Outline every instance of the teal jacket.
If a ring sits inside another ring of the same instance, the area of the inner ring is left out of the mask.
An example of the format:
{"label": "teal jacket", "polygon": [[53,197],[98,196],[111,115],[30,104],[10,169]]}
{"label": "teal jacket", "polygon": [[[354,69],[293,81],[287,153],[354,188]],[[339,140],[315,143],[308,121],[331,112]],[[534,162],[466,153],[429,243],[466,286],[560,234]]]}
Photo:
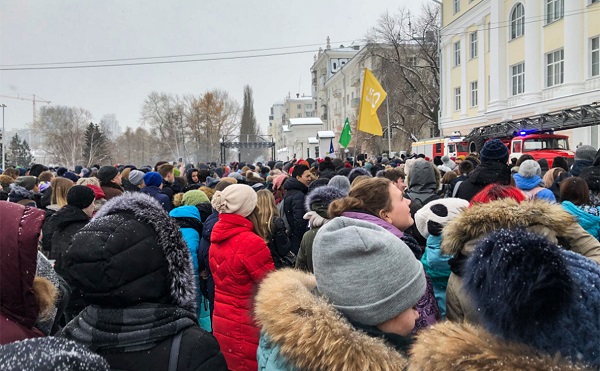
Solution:
{"label": "teal jacket", "polygon": [[451,272],[450,267],[448,262],[452,257],[442,253],[440,245],[441,245],[441,236],[430,235],[427,239],[427,243],[425,251],[421,259],[424,269],[431,279],[435,297],[441,314],[445,319],[446,307],[446,289]]}
{"label": "teal jacket", "polygon": [[563,201],[561,204],[564,209],[571,214],[576,217],[578,222],[581,226],[584,229],[591,235],[597,239],[600,239],[600,217],[590,212],[593,208],[578,207],[569,201]]}
{"label": "teal jacket", "polygon": [[[212,331],[208,301],[204,298],[199,289],[198,262],[198,249],[200,242],[201,235],[195,228],[180,228],[182,235],[191,254],[196,279],[197,291],[197,313],[200,327],[209,332]],[[196,206],[180,206],[170,211],[169,214],[172,218],[194,218],[201,223],[200,212]]]}

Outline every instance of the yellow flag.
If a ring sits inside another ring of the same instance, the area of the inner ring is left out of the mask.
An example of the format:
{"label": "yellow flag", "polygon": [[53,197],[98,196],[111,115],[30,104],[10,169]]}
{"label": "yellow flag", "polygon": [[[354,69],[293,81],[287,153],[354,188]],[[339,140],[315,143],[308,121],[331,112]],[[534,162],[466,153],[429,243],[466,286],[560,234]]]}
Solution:
{"label": "yellow flag", "polygon": [[369,69],[365,68],[365,72],[364,77],[360,107],[358,124],[357,128],[361,131],[381,136],[383,135],[382,128],[376,112],[378,108],[386,98],[387,94],[383,89],[375,77]]}

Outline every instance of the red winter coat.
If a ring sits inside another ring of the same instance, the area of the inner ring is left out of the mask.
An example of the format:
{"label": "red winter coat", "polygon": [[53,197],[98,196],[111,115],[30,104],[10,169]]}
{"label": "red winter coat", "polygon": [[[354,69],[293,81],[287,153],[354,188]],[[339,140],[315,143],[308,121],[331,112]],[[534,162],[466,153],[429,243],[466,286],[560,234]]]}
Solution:
{"label": "red winter coat", "polygon": [[45,215],[45,211],[4,201],[0,201],[0,345],[31,338],[44,336],[34,325],[38,317],[39,309],[33,289],[33,282],[35,277],[37,264],[37,245]]}
{"label": "red winter coat", "polygon": [[247,219],[237,214],[219,214],[219,220],[212,229],[209,257],[210,268],[215,282],[215,301],[213,319],[213,332],[218,341],[230,370],[254,370],[258,369],[256,357],[260,331],[253,319],[253,298],[258,284],[266,274],[275,269],[271,254],[265,242],[257,235],[253,231],[252,223]]}

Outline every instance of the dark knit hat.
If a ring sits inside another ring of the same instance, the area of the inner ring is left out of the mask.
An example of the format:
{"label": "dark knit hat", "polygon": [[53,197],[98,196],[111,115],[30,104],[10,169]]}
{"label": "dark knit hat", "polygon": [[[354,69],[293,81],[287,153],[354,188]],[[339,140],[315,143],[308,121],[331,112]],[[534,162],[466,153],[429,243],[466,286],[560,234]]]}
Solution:
{"label": "dark knit hat", "polygon": [[551,243],[544,237],[521,229],[513,230],[502,229],[491,233],[478,244],[466,263],[463,278],[464,288],[473,301],[484,327],[493,334],[509,341],[526,344],[550,354],[559,353],[574,362],[588,363],[592,369],[600,369],[600,350],[596,341],[600,328],[600,266],[595,262],[579,254],[565,250]]}
{"label": "dark knit hat", "polygon": [[144,175],[143,179],[146,186],[154,186],[159,187],[162,183],[163,179],[161,175],[157,172],[149,172]]}
{"label": "dark knit hat", "polygon": [[101,183],[108,183],[118,175],[118,169],[113,166],[105,165],[100,168],[98,172],[97,176]]}
{"label": "dark knit hat", "polygon": [[59,167],[56,171],[57,175],[60,176],[61,176],[69,170],[65,167]]}
{"label": "dark knit hat", "polygon": [[504,143],[498,139],[492,139],[484,144],[484,145],[480,152],[480,156],[481,162],[486,162],[495,161],[503,163],[507,163],[509,156],[508,149]]}
{"label": "dark knit hat", "polygon": [[68,171],[61,176],[68,179],[69,179],[75,183],[77,182],[79,178],[75,173]]}
{"label": "dark knit hat", "polygon": [[95,199],[95,195],[94,191],[90,188],[86,186],[82,185],[74,185],[68,190],[67,197],[67,204],[73,206],[83,209],[89,206],[93,203]]}
{"label": "dark knit hat", "polygon": [[590,145],[584,145],[577,148],[577,149],[575,153],[575,158],[574,156],[575,161],[581,160],[593,162],[596,156],[597,149]]}
{"label": "dark knit hat", "polygon": [[43,171],[47,171],[48,169],[49,168],[41,164],[34,164],[31,166],[30,173],[28,173],[32,176],[39,177],[39,176]]}
{"label": "dark knit hat", "polygon": [[21,186],[29,191],[32,191],[37,183],[37,181],[36,177],[32,176],[19,176],[14,182],[15,185]]}

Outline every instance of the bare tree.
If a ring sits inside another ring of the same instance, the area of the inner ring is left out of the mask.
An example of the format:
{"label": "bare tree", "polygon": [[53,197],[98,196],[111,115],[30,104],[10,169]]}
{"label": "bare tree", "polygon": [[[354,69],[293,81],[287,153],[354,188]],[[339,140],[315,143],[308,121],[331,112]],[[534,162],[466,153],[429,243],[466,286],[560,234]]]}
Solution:
{"label": "bare tree", "polygon": [[174,159],[185,156],[185,140],[184,109],[181,101],[179,97],[164,93],[151,92],[145,100],[142,111],[142,123],[150,128],[150,132],[159,139],[158,147],[156,148],[157,154],[166,158]]}
{"label": "bare tree", "polygon": [[[378,77],[388,95],[392,136],[394,147],[408,150],[413,138],[421,138],[439,135],[438,124],[438,114],[440,105],[439,86],[439,47],[438,43],[439,25],[439,6],[426,5],[414,20],[407,9],[400,9],[395,15],[388,12],[382,14],[376,26],[369,31],[366,36],[368,52],[366,56],[374,59]],[[373,137],[371,145],[380,150],[388,147]],[[379,111],[381,121],[387,120],[386,104],[383,104]],[[384,133],[384,138],[387,143],[387,133]]]}
{"label": "bare tree", "polygon": [[228,96],[228,92],[216,89],[205,92],[202,96],[198,97],[191,95],[185,97],[186,113],[186,122],[192,138],[196,146],[196,161],[212,161],[218,159],[220,148],[220,140],[222,136],[234,134],[239,128],[239,104]]}
{"label": "bare tree", "polygon": [[81,161],[85,129],[92,116],[90,112],[82,108],[77,108],[62,106],[50,106],[40,108],[40,113],[32,127],[43,137],[45,151],[54,159],[52,160],[71,169]]}
{"label": "bare tree", "polygon": [[141,127],[134,129],[127,127],[125,131],[116,139],[115,143],[114,160],[120,163],[133,164],[139,166],[154,164],[161,159],[156,150],[160,141],[145,129]]}

